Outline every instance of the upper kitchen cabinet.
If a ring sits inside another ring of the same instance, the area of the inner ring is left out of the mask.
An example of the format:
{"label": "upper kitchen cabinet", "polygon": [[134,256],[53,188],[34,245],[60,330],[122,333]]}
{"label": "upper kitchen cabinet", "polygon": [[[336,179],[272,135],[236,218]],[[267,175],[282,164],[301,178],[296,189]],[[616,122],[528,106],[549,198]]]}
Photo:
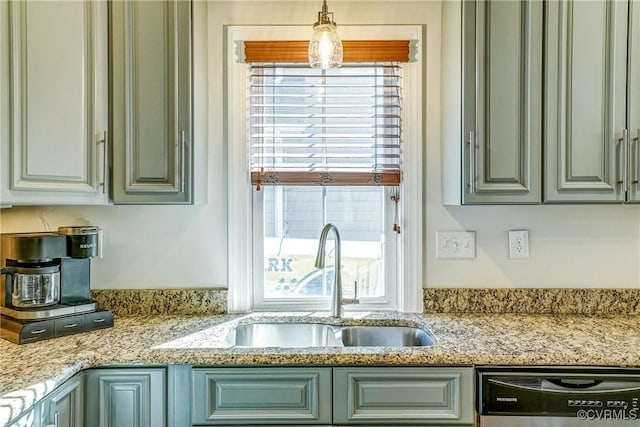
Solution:
{"label": "upper kitchen cabinet", "polygon": [[628,199],[633,202],[640,202],[640,95],[640,0],[635,0],[630,3],[630,19],[631,27],[629,30],[629,36],[628,57],[629,61],[628,68],[628,92],[627,96],[628,104],[628,138],[631,150],[631,167],[633,172]]}
{"label": "upper kitchen cabinet", "polygon": [[108,200],[107,183],[107,127],[108,51],[107,2],[103,1],[72,2],[68,1],[18,1],[0,2],[0,149],[0,205],[94,204],[105,204]]}
{"label": "upper kitchen cabinet", "polygon": [[[628,25],[629,1],[600,0],[596,1],[555,1],[546,3],[546,23],[545,152],[545,200],[549,202],[624,202],[628,195],[638,199],[638,161],[632,161],[632,152],[637,153],[637,130],[628,129],[630,123],[638,124],[638,101],[640,97],[638,63],[638,35],[634,33],[640,30],[638,15],[639,1],[631,1],[633,21]],[[634,137],[636,150],[632,150],[631,141]],[[632,66],[628,68],[627,57],[628,53]]]}
{"label": "upper kitchen cabinet", "polygon": [[443,112],[445,118],[443,134],[444,176],[443,201],[447,204],[498,204],[539,203],[541,198],[542,78],[543,2],[511,0],[507,1],[481,1],[443,2]]}
{"label": "upper kitchen cabinet", "polygon": [[112,185],[112,198],[115,204],[172,204],[191,203],[193,190],[192,167],[192,143],[191,8],[190,1],[169,0],[165,1],[110,1],[110,68],[112,83],[110,110],[113,144]]}

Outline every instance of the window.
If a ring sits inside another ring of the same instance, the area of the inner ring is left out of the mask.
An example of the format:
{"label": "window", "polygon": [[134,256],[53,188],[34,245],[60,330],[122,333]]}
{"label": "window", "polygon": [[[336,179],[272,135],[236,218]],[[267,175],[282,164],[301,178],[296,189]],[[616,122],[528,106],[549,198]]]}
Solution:
{"label": "window", "polygon": [[[400,184],[401,102],[402,97],[401,64],[391,62],[375,63],[350,62],[338,69],[328,70],[311,69],[307,63],[252,62],[249,73],[248,122],[249,159],[254,195],[254,219],[254,259],[263,259],[264,267],[254,269],[254,305],[265,306],[296,300],[298,304],[326,304],[332,292],[333,269],[327,276],[313,267],[321,228],[328,223],[336,224],[341,235],[343,291],[355,293],[356,283],[360,301],[395,306],[395,241],[391,193],[382,186]],[[251,44],[247,42],[247,57],[252,56]],[[408,42],[404,42],[404,55],[408,59]]]}
{"label": "window", "polygon": [[254,258],[263,260],[262,272],[256,268],[254,276],[254,305],[282,304],[290,300],[298,300],[298,304],[319,305],[325,308],[332,289],[334,273],[333,242],[329,242],[326,276],[314,266],[320,231],[326,222],[334,224],[339,228],[341,237],[343,291],[345,296],[354,294],[354,284],[358,283],[358,295],[362,303],[395,306],[395,270],[396,236],[392,228],[393,220],[391,204],[388,200],[389,191],[381,187],[345,186],[266,186],[259,192],[254,192],[255,205],[262,208],[255,209],[254,236]]}
{"label": "window", "polygon": [[[229,203],[230,311],[287,306],[294,301],[296,308],[327,308],[333,277],[332,261],[328,261],[327,275],[313,267],[320,231],[328,221],[338,226],[342,239],[342,269],[345,297],[353,292],[353,282],[358,282],[359,298],[366,308],[398,308],[410,311],[421,311],[420,282],[407,284],[407,273],[420,267],[422,257],[406,257],[407,246],[421,246],[421,218],[414,216],[421,199],[400,205],[400,214],[419,235],[399,238],[393,228],[398,206],[390,197],[419,187],[420,179],[415,179],[415,159],[409,159],[410,168],[402,172],[414,182],[400,184],[401,75],[403,66],[393,62],[349,63],[337,70],[312,70],[305,64],[287,61],[263,62],[254,61],[242,68],[234,55],[230,54],[229,75],[233,77],[229,85]],[[229,46],[236,46],[256,28],[230,28]],[[414,140],[408,153],[420,152],[421,131],[415,120],[406,132]],[[408,102],[412,117],[419,102],[419,92]],[[409,90],[416,90],[416,67],[413,63]],[[242,88],[244,88],[244,114],[240,113]],[[419,34],[412,26],[411,35]]]}

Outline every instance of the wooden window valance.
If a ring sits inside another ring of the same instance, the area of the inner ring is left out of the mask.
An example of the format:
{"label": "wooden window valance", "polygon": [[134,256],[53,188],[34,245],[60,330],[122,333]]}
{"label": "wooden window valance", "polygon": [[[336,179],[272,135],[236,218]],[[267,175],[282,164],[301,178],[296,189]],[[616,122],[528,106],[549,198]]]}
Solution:
{"label": "wooden window valance", "polygon": [[[410,62],[410,40],[343,40],[343,62]],[[258,62],[308,62],[308,41],[244,41],[245,57],[245,62],[249,63]]]}

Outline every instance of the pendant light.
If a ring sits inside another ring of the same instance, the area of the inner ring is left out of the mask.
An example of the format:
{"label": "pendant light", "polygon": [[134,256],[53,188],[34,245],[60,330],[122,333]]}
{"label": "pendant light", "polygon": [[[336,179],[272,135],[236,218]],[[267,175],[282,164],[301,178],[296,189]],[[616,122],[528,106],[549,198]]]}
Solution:
{"label": "pendant light", "polygon": [[322,10],[318,12],[318,21],[313,25],[314,33],[309,45],[308,50],[309,63],[312,68],[318,68],[322,69],[337,68],[342,65],[343,55],[343,50],[342,43],[336,29],[336,25],[333,19],[333,12],[328,12],[327,1],[323,0]]}

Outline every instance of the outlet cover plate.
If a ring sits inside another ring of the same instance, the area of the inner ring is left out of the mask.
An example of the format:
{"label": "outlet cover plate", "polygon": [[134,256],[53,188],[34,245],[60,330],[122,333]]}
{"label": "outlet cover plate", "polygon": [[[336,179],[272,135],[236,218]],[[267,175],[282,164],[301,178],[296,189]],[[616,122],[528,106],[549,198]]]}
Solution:
{"label": "outlet cover plate", "polygon": [[510,259],[529,259],[529,249],[528,230],[509,230],[509,255]]}
{"label": "outlet cover plate", "polygon": [[436,259],[471,259],[475,258],[475,231],[436,231]]}

